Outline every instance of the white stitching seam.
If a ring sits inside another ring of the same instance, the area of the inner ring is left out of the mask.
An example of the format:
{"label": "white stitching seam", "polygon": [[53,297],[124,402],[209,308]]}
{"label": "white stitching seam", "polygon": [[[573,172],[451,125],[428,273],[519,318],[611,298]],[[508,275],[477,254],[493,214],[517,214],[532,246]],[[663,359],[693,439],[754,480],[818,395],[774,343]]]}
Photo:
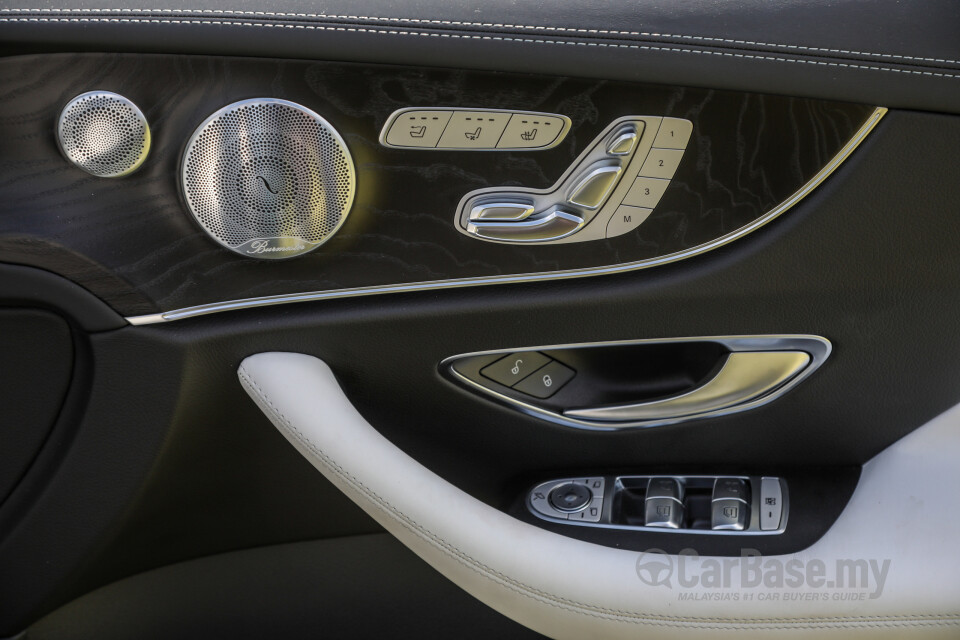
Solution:
{"label": "white stitching seam", "polygon": [[250,15],[267,17],[364,20],[386,22],[405,22],[419,24],[492,28],[504,28],[541,31],[554,31],[568,33],[670,38],[743,45],[768,47],[802,51],[812,51],[824,53],[836,53],[893,59],[954,64],[960,64],[960,61],[938,58],[921,57],[884,53],[865,52],[852,50],[772,43],[757,41],[654,32],[575,28],[552,26],[534,26],[519,24],[474,22],[449,20],[351,15],[248,11],[196,9],[146,9],[124,8],[89,9],[72,8],[54,9],[5,9],[0,9],[0,13],[153,13],[219,15]]}
{"label": "white stitching seam", "polygon": [[568,610],[574,613],[635,624],[647,624],[655,626],[707,629],[804,629],[955,626],[960,624],[957,614],[929,615],[837,617],[831,618],[802,618],[736,619],[672,616],[661,616],[607,609],[583,604],[541,591],[513,579],[486,566],[434,534],[424,529],[339,466],[308,438],[294,426],[241,366],[238,372],[242,384],[260,400],[259,405],[279,420],[284,428],[317,457],[322,464],[350,489],[363,495],[388,516],[415,535],[461,564],[519,594],[555,607]]}
{"label": "white stitching seam", "polygon": [[0,22],[65,22],[88,23],[95,22],[128,23],[181,24],[235,26],[368,33],[391,35],[405,35],[457,39],[523,42],[527,43],[661,51],[781,62],[898,73],[955,79],[960,78],[960,74],[943,73],[860,64],[795,59],[773,56],[648,45],[624,44],[601,42],[576,42],[557,40],[524,38],[505,36],[454,34],[447,33],[419,32],[410,30],[378,29],[359,27],[342,27],[229,20],[148,18],[0,18]]}

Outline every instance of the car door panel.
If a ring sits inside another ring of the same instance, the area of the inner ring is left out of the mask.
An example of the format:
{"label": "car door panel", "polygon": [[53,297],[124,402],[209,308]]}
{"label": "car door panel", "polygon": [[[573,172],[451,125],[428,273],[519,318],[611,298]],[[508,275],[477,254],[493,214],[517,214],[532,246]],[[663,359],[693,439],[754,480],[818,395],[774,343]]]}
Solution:
{"label": "car door panel", "polygon": [[[956,637],[952,471],[958,342],[956,336],[960,124],[955,4],[762,2],[672,5],[397,2],[384,5],[214,2],[186,9],[128,3],[1,8],[0,30],[0,318],[5,406],[0,455],[0,637],[337,636],[517,637],[742,635],[741,618],[760,636],[782,626],[800,635]],[[179,178],[188,138],[209,115],[233,102],[260,97],[292,101],[318,113],[341,134],[356,166],[356,196],[349,217],[331,240],[308,255],[263,262],[226,250],[192,219]],[[816,370],[780,395],[747,410],[643,428],[584,430],[476,391],[450,373],[448,359],[467,354],[543,353],[612,388],[585,397],[653,401],[706,383],[727,351],[640,353],[563,357],[589,345],[772,339],[788,335],[816,336],[831,348]],[[623,236],[557,244],[503,244],[472,237],[460,223],[467,194],[494,187],[513,193],[565,192],[595,142],[600,155],[621,118],[688,120],[694,128],[675,175],[647,219]],[[789,515],[781,533],[754,536],[593,528],[545,521],[529,508],[530,487],[558,478],[644,476],[779,477],[789,486]],[[684,548],[730,562],[748,550],[784,560],[844,557],[858,550],[890,565],[890,593],[861,605],[837,600],[795,606],[679,602],[676,592],[644,584],[634,565],[651,548],[676,562]],[[552,148],[534,151],[416,150],[384,145],[380,135],[398,108],[547,113],[570,118],[570,131]],[[93,90],[112,90],[136,102],[151,126],[151,148],[141,169],[126,178],[96,178],[71,165],[56,147],[57,114],[73,96]],[[299,452],[283,437],[283,414],[237,378],[241,363],[277,353],[298,354],[331,370],[325,382],[281,369],[247,376],[298,407],[297,424],[361,449],[322,463],[301,440]],[[375,491],[423,511],[401,523],[369,505]],[[440,530],[477,536],[468,562],[434,539]],[[332,470],[339,464],[357,476],[349,487]],[[477,578],[484,557],[499,577]]]}

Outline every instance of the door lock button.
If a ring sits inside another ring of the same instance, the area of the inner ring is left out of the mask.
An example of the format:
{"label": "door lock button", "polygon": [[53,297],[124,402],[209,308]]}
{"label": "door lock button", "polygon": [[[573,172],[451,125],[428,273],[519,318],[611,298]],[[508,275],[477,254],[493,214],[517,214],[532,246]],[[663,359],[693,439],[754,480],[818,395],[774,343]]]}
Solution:
{"label": "door lock button", "polygon": [[518,352],[501,359],[487,366],[480,371],[482,375],[500,384],[508,387],[512,386],[549,362],[549,358],[538,352]]}
{"label": "door lock button", "polygon": [[584,485],[571,482],[560,486],[552,490],[549,496],[550,503],[557,510],[568,513],[582,510],[589,505],[593,497],[592,492]]}
{"label": "door lock button", "polygon": [[556,361],[551,362],[516,384],[514,388],[518,391],[541,399],[550,397],[574,377],[575,371]]}

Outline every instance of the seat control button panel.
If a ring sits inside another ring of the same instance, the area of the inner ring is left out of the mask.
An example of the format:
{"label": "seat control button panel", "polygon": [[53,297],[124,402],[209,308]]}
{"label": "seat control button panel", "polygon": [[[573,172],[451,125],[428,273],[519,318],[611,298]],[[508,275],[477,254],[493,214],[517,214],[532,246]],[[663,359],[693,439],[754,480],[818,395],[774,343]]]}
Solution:
{"label": "seat control button panel", "polygon": [[[613,475],[552,480],[538,484],[527,494],[527,505],[531,513],[545,520],[601,526],[610,529],[717,535],[777,535],[785,531],[789,504],[786,481],[776,477],[743,476],[682,475],[672,476]],[[776,504],[766,504],[766,498],[775,498]]]}
{"label": "seat control button panel", "polygon": [[761,481],[760,498],[760,529],[766,531],[775,530],[780,528],[783,515],[783,495],[780,478],[772,477],[763,477]]}
{"label": "seat control button panel", "polygon": [[410,108],[397,110],[389,117],[380,134],[380,143],[387,147],[476,151],[529,151],[549,148],[557,145],[565,138],[571,127],[571,120],[564,115],[533,112],[492,109],[465,109],[437,107],[433,108]]}
{"label": "seat control button panel", "polygon": [[502,385],[510,387],[550,362],[549,358],[538,352],[517,352],[502,358],[482,369],[480,374]]}
{"label": "seat control button panel", "polygon": [[[691,121],[676,118],[637,115],[617,118],[589,143],[553,186],[547,189],[511,185],[481,188],[463,195],[454,221],[460,232],[484,240],[503,243],[564,244],[622,237],[638,230],[654,213],[679,168],[693,131]],[[495,201],[504,202],[522,201],[532,203],[533,212],[517,218],[500,218],[501,225],[491,226],[486,221],[494,218],[478,218],[478,212],[484,204]],[[515,113],[500,141],[506,140],[517,117]],[[534,129],[525,132],[533,136]],[[537,124],[527,120],[526,125]]]}

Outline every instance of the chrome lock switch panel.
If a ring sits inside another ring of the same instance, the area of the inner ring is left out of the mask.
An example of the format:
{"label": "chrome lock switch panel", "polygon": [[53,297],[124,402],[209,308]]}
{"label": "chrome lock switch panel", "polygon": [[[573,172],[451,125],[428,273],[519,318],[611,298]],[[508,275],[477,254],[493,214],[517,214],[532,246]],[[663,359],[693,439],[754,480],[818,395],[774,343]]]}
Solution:
{"label": "chrome lock switch panel", "polygon": [[[461,200],[456,217],[457,228],[465,234],[484,240],[507,243],[551,244],[589,241],[619,236],[634,230],[646,220],[656,207],[680,164],[694,125],[686,120],[648,116],[631,116],[614,121],[591,143],[554,186],[545,190],[509,187],[486,188],[469,193]],[[514,217],[498,217],[499,225],[485,222],[493,216],[483,214],[489,209],[495,209],[501,202],[516,202],[531,206],[533,210]]]}

